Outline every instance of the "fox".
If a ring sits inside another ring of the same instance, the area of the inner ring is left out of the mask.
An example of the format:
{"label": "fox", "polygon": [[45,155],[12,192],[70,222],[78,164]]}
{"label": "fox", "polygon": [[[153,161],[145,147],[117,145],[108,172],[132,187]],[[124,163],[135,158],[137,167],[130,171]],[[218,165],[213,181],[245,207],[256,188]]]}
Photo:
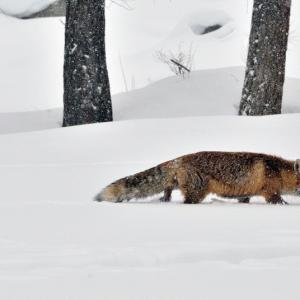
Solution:
{"label": "fox", "polygon": [[268,204],[288,204],[281,196],[289,194],[300,195],[300,159],[293,160],[287,160],[277,156],[260,153],[242,152],[227,152],[205,151],[182,156],[172,160],[164,162],[154,167],[136,174],[118,180],[105,187],[95,198],[96,201],[121,202],[133,199],[143,198],[163,193],[161,200],[163,202],[170,202],[173,189],[179,189],[183,195],[185,204],[194,204],[201,203],[207,195],[214,194],[221,197],[230,198],[235,198],[242,203],[249,203],[251,197],[256,196],[262,196]]}

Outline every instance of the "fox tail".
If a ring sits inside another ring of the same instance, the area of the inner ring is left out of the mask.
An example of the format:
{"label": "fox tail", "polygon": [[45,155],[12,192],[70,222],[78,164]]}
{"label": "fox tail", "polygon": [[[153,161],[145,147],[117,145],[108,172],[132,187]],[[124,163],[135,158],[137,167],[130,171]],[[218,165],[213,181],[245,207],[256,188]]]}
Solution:
{"label": "fox tail", "polygon": [[172,171],[166,163],[152,168],[134,175],[123,178],[116,181],[112,183],[103,189],[100,193],[96,195],[94,199],[99,202],[103,201],[116,202],[128,201],[134,198],[143,198],[158,194],[164,191],[166,186],[168,186],[170,180],[167,178],[175,178],[171,175]]}

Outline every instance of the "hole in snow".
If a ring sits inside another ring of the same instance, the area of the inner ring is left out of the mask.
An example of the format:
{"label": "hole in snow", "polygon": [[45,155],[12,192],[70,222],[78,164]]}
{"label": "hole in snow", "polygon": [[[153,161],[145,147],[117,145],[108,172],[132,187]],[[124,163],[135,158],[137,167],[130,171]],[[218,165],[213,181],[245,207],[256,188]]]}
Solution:
{"label": "hole in snow", "polygon": [[234,26],[233,28],[232,19],[225,12],[216,10],[218,11],[211,11],[196,13],[188,17],[188,25],[192,32],[196,35],[203,35],[213,33],[219,32],[217,36],[223,37],[229,34],[234,31]]}
{"label": "hole in snow", "polygon": [[219,29],[224,26],[219,24],[215,24],[215,25],[208,26],[206,27],[199,25],[190,25],[191,30],[197,35],[202,35],[215,31]]}

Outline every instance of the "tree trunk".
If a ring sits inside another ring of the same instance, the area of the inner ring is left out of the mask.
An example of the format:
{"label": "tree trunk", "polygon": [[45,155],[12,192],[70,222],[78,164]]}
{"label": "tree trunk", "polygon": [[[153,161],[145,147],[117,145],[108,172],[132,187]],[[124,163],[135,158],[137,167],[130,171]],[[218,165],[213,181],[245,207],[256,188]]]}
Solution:
{"label": "tree trunk", "polygon": [[64,81],[64,115],[63,126],[68,126],[100,122],[112,121],[112,108],[109,81],[106,62],[105,43],[105,7],[104,0],[67,0],[66,19],[65,46]]}
{"label": "tree trunk", "polygon": [[252,20],[252,26],[250,36],[247,66],[239,113],[241,115],[259,115],[280,114],[282,105],[283,88],[285,76],[285,71],[286,55],[288,40],[291,0],[254,0],[254,4]]}

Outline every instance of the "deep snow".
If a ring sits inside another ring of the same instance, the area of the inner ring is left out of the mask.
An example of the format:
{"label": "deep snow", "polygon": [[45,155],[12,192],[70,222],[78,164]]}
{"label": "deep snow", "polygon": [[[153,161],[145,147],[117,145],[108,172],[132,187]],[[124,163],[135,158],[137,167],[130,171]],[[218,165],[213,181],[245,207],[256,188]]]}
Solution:
{"label": "deep snow", "polygon": [[42,10],[54,2],[56,1],[54,0],[21,0],[23,1],[17,0],[0,0],[0,6],[3,11],[4,12],[8,14],[19,16],[27,16]]}
{"label": "deep snow", "polygon": [[[188,6],[186,1],[176,0],[171,1],[167,0],[155,1],[142,0],[138,1],[129,1],[134,9],[130,10],[109,3],[106,11],[107,17],[107,53],[111,85],[113,94],[125,92],[125,86],[122,67],[125,73],[126,83],[129,90],[142,87],[172,75],[167,67],[156,59],[155,55],[156,51],[162,50],[166,52],[170,50],[175,51],[179,45],[186,49],[192,45],[195,54],[193,66],[193,70],[221,68],[235,66],[244,66],[246,59],[250,24],[252,1],[221,0],[188,0]],[[41,110],[60,107],[62,103],[63,87],[62,82],[64,34],[63,18],[49,18],[41,20],[30,20],[22,21],[0,15],[0,47],[1,51],[0,64],[0,82],[1,96],[6,101],[1,101],[0,112],[27,111]],[[292,9],[291,28],[288,53],[287,76],[293,78],[300,78],[300,45],[299,41],[300,15],[300,1],[294,1]],[[34,0],[0,0],[0,8],[10,7],[14,11],[27,9],[34,3],[44,3],[49,0],[38,1]],[[204,35],[195,34],[190,25],[198,26],[211,24],[212,23],[226,23],[224,27],[214,32]],[[224,37],[224,30],[228,33]]]}
{"label": "deep snow", "polygon": [[[176,77],[171,77],[163,79],[144,88],[138,89],[125,93],[113,95],[113,105],[114,121],[124,120],[147,119],[191,117],[214,115],[237,115],[241,94],[244,76],[244,68],[240,67],[232,67],[228,68],[194,71],[190,76],[183,79]],[[58,108],[20,112],[0,113],[0,134],[57,128],[61,127],[62,121],[62,107]],[[287,78],[285,85],[283,103],[283,113],[300,113],[300,104],[298,95],[300,94],[300,79]]]}
{"label": "deep snow", "polygon": [[[175,193],[172,203],[159,203],[157,197],[118,204],[92,202],[93,196],[113,180],[143,170],[166,160],[188,153],[206,150],[241,151],[254,151],[277,154],[290,159],[299,158],[299,132],[300,128],[299,91],[299,74],[299,2],[293,2],[292,30],[288,56],[288,80],[285,88],[284,115],[254,118],[239,117],[235,115],[241,91],[246,44],[250,13],[251,1],[221,0],[188,0],[156,1],[134,1],[135,10],[127,11],[116,6],[108,7],[108,46],[110,75],[114,93],[125,90],[120,70],[120,57],[131,89],[145,86],[150,82],[163,79],[141,89],[113,96],[116,122],[68,128],[56,128],[60,119],[62,98],[63,28],[59,19],[20,21],[0,15],[0,89],[1,93],[0,116],[0,299],[25,300],[55,299],[59,300],[114,299],[202,299],[209,300],[230,299],[298,300],[298,279],[300,272],[300,201],[298,197],[286,196],[289,206],[267,206],[261,198],[254,198],[250,205],[237,204],[235,200],[222,200],[211,194],[202,205],[183,206],[181,194]],[[165,78],[171,75],[165,66],[154,61],[153,54],[157,49],[167,49],[183,40],[199,47],[194,66],[196,71],[186,80],[175,78]],[[225,26],[218,31],[206,35],[192,34],[191,25],[210,25],[213,16]],[[0,0],[20,11],[29,8],[29,2]],[[39,131],[13,134],[8,132]]]}
{"label": "deep snow", "polygon": [[213,195],[204,204],[187,206],[181,204],[181,194],[175,194],[172,204],[160,204],[157,197],[140,201],[120,204],[92,202],[93,195],[113,180],[144,169],[163,161],[190,152],[205,150],[245,150],[279,154],[291,159],[298,157],[299,141],[297,137],[300,129],[299,114],[258,118],[241,118],[232,116],[185,118],[154,120],[126,121],[36,132],[0,136],[0,170],[1,190],[0,213],[0,299],[9,299],[139,299],[238,299],[298,299],[298,277],[300,273],[300,225],[299,220],[300,206],[299,197],[285,197],[293,205],[287,206],[269,206],[257,197],[250,205],[238,204],[234,201],[215,200]]}

